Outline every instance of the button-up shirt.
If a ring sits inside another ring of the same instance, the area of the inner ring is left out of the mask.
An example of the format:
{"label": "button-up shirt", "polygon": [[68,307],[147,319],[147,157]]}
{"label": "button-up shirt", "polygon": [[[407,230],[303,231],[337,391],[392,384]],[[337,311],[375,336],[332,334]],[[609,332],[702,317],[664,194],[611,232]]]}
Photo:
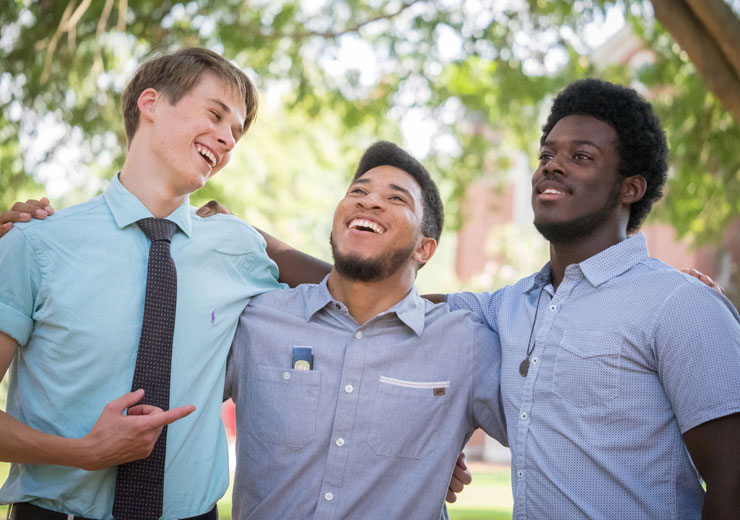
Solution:
{"label": "button-up shirt", "polygon": [[[494,293],[449,295],[450,307],[470,309],[485,319],[492,330],[500,334],[502,349],[502,391],[512,455],[512,478],[515,519],[636,518],[665,519],[700,518],[704,492],[682,440],[683,433],[707,421],[740,411],[740,326],[738,312],[724,296],[648,255],[644,234],[637,234],[578,264],[569,265],[556,292],[551,285],[549,264],[538,273]],[[527,377],[520,375],[520,364],[525,357],[530,333],[533,347]]]}
{"label": "button-up shirt", "polygon": [[[237,427],[237,460],[233,501],[235,518],[285,519],[440,519],[448,483],[459,452],[469,435],[479,426],[505,444],[505,428],[499,394],[500,351],[497,336],[469,311],[450,312],[446,304],[435,305],[419,297],[415,289],[397,304],[359,326],[342,303],[332,298],[324,283],[265,294],[252,300],[241,316],[227,370],[226,393],[235,399]],[[294,347],[312,347],[313,363],[312,370],[293,370],[291,362]]]}
{"label": "button-up shirt", "polygon": [[[45,432],[75,438],[89,433],[106,403],[131,390],[144,306],[149,242],[135,221],[153,215],[115,177],[103,194],[83,204],[55,212],[47,220],[15,225],[0,241],[0,329],[20,344],[11,367],[7,412],[28,425]],[[164,489],[164,518],[182,518],[206,513],[224,493],[229,484],[228,451],[220,414],[226,358],[239,316],[251,296],[278,287],[276,266],[266,257],[263,238],[251,227],[231,216],[198,217],[186,201],[167,218],[179,226],[170,244],[177,271],[177,300],[171,371],[170,407],[194,404],[197,411],[168,427]],[[0,502],[31,501],[40,507],[90,518],[111,518],[116,467],[90,472],[70,467],[15,463],[0,494]]]}

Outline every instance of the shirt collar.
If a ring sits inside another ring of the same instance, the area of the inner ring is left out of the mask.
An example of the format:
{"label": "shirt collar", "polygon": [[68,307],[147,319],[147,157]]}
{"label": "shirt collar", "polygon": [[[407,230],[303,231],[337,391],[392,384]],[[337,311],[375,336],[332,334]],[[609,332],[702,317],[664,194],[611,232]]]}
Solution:
{"label": "shirt collar", "polygon": [[[143,203],[123,186],[119,179],[120,172],[113,177],[108,187],[103,194],[103,197],[109,207],[119,229],[123,228],[136,222],[141,219],[154,217],[150,211],[145,207]],[[186,236],[190,237],[192,227],[189,206],[189,196],[185,201],[169,215],[165,218],[175,223]]]}
{"label": "shirt collar", "polygon": [[[401,300],[386,311],[380,313],[378,316],[393,313],[419,337],[424,329],[426,314],[426,304],[423,298],[419,296],[415,285],[408,294]],[[307,322],[319,311],[323,309],[330,304],[338,304],[344,307],[344,304],[334,299],[328,289],[327,283],[328,275],[316,286],[316,290],[310,291],[306,302],[305,313],[305,318]]]}
{"label": "shirt collar", "polygon": [[[597,287],[613,278],[622,274],[639,263],[647,259],[649,255],[645,234],[640,232],[620,242],[577,264],[584,276],[593,286]],[[530,275],[531,281],[527,281],[526,286],[528,287],[527,294],[550,283],[550,262],[547,262],[543,268],[537,273]]]}

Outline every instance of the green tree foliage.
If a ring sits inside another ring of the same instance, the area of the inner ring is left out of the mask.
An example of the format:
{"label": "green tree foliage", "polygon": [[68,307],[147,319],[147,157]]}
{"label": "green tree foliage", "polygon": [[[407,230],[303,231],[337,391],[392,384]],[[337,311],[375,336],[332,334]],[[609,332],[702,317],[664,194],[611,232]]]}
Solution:
{"label": "green tree foliage", "polygon": [[[153,53],[196,44],[218,50],[251,72],[264,96],[275,90],[284,91],[282,122],[260,120],[265,136],[276,137],[278,145],[245,146],[234,166],[248,173],[252,198],[243,203],[243,191],[215,184],[198,197],[215,195],[238,209],[257,211],[271,222],[279,202],[301,183],[288,175],[317,175],[309,184],[315,187],[323,171],[346,170],[373,136],[399,139],[398,127],[407,113],[417,113],[430,129],[431,145],[428,163],[442,181],[452,225],[464,186],[481,173],[495,176],[506,169],[511,149],[526,150],[535,158],[543,107],[557,90],[574,79],[593,74],[613,80],[639,82],[655,102],[669,134],[674,172],[666,204],[659,211],[682,233],[700,241],[716,239],[730,218],[740,213],[740,158],[736,152],[738,125],[706,87],[695,66],[665,30],[653,20],[650,2],[639,0],[525,0],[501,2],[454,2],[442,0],[340,0],[307,2],[296,0],[192,0],[188,2],[142,0],[6,0],[0,14],[0,107],[0,205],[39,190],[38,183],[49,185],[41,167],[53,158],[75,165],[66,173],[74,186],[89,186],[88,177],[109,176],[121,163],[125,142],[118,106],[122,89],[137,65]],[[655,62],[633,72],[592,62],[582,35],[590,23],[615,7],[623,12],[634,31],[655,54]],[[293,156],[312,167],[301,173],[291,161]],[[738,13],[738,0],[725,0]],[[286,217],[300,223],[299,212]],[[260,171],[260,183],[249,176]],[[336,150],[324,146],[334,140]]]}

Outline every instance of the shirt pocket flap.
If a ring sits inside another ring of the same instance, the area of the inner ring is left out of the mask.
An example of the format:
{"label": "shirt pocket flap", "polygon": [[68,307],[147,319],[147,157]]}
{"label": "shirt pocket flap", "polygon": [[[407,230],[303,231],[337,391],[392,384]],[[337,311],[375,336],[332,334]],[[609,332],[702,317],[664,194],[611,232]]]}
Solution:
{"label": "shirt pocket flap", "polygon": [[620,354],[621,344],[621,337],[617,334],[598,331],[580,330],[566,330],[563,335],[560,345],[562,348],[584,359],[602,356],[611,356]]}

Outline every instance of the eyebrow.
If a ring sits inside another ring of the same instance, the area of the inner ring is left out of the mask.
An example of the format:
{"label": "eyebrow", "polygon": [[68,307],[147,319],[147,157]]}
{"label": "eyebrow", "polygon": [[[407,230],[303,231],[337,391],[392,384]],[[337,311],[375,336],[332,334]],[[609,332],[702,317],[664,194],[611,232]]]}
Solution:
{"label": "eyebrow", "polygon": [[[227,113],[231,113],[231,110],[226,104],[219,100],[214,98],[208,98],[208,102],[209,101],[220,106],[223,111]],[[235,140],[238,140],[244,133],[244,128],[242,124],[239,128],[235,126],[231,129],[235,131]]]}
{"label": "eyebrow", "polygon": [[[570,144],[581,145],[585,145],[593,147],[600,151],[603,151],[601,147],[595,143],[591,141],[587,140],[571,140],[566,142]],[[548,146],[552,147],[557,143],[554,141],[545,141],[543,146]]]}
{"label": "eyebrow", "polygon": [[[401,186],[391,183],[389,183],[390,188],[403,193],[408,196],[413,201],[413,195],[406,189]],[[372,182],[368,179],[360,177],[353,182],[352,185],[359,184],[366,184]]]}

